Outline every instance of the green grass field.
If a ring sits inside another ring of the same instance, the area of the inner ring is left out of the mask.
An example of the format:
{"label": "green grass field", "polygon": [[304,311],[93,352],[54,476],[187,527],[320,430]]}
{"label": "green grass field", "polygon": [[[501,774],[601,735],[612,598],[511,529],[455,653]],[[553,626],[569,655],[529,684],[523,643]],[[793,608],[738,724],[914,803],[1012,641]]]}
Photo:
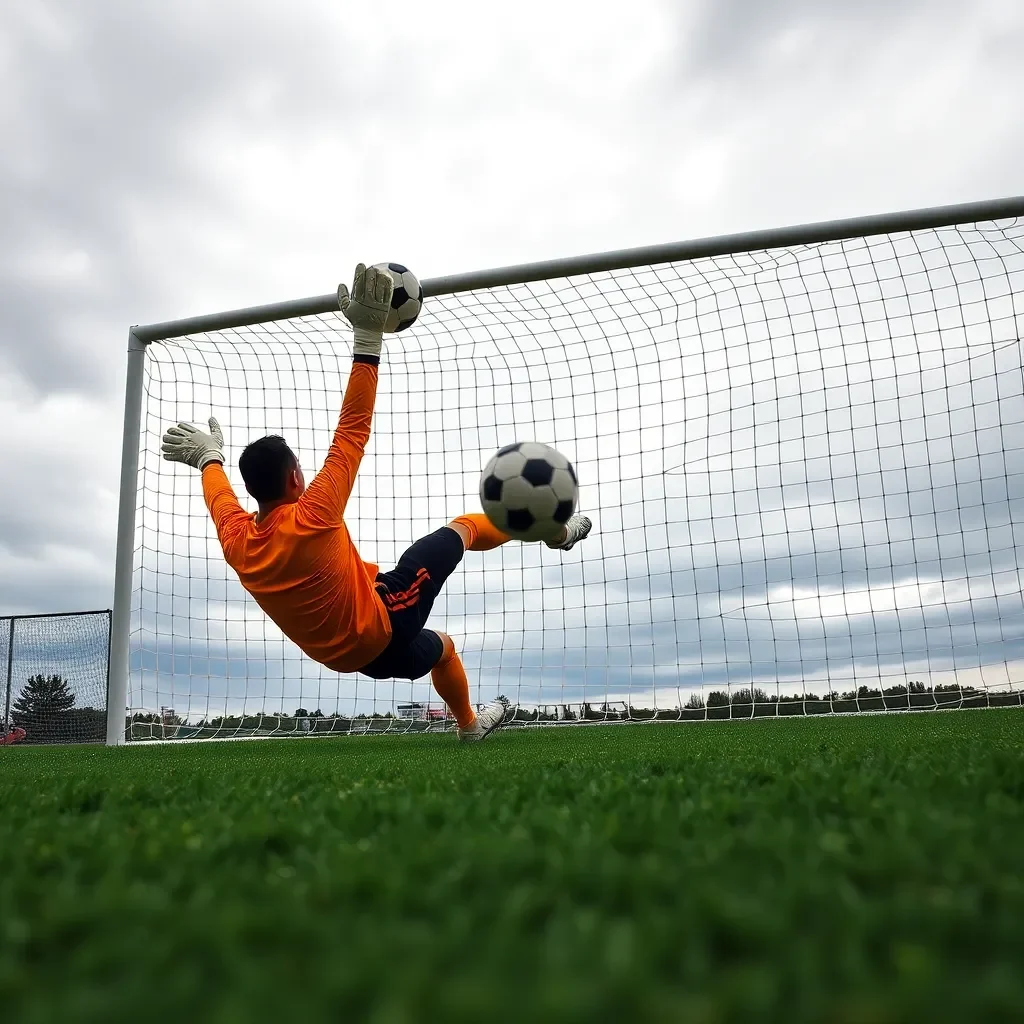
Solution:
{"label": "green grass field", "polygon": [[18,1022],[158,1020],[511,1021],[969,1021],[1022,1019],[1024,1001],[1024,712],[996,710],[882,717],[507,731],[476,747],[459,746],[451,736],[272,741],[128,748],[5,748],[0,756],[0,1016]]}

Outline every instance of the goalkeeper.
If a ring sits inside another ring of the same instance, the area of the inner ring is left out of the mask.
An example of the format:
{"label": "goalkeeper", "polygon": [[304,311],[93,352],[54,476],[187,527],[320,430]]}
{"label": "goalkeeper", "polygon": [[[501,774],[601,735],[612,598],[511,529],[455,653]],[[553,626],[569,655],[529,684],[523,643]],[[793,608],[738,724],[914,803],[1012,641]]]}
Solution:
{"label": "goalkeeper", "polygon": [[[510,703],[501,696],[476,713],[471,703],[467,676],[450,636],[424,627],[433,602],[466,550],[487,551],[510,540],[482,514],[465,514],[413,544],[390,571],[380,572],[378,566],[361,558],[345,525],[344,513],[370,433],[385,322],[394,285],[389,272],[360,264],[356,269],[351,295],[343,284],[338,289],[339,307],[354,329],[353,362],[336,430],[322,469],[307,486],[297,459],[282,437],[270,436],[249,443],[238,461],[247,492],[259,504],[257,513],[247,513],[240,505],[224,471],[224,437],[216,418],[209,419],[209,434],[183,422],[167,430],[162,443],[163,458],[200,469],[205,499],[226,559],[243,586],[272,621],[309,657],[336,672],[359,672],[372,678],[419,678],[429,673],[434,687],[457,721],[459,737],[465,741],[481,740],[506,720]],[[548,547],[568,550],[591,531],[590,519],[575,514]]]}

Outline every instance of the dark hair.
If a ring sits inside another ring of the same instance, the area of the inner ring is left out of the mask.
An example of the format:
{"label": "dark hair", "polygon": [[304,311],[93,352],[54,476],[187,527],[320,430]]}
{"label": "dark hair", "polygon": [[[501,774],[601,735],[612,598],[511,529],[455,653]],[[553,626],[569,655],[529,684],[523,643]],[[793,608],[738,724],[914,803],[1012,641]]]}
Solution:
{"label": "dark hair", "polygon": [[295,455],[282,437],[275,435],[270,435],[251,442],[240,456],[238,466],[248,493],[258,502],[263,503],[277,500],[283,497],[288,473],[298,465]]}

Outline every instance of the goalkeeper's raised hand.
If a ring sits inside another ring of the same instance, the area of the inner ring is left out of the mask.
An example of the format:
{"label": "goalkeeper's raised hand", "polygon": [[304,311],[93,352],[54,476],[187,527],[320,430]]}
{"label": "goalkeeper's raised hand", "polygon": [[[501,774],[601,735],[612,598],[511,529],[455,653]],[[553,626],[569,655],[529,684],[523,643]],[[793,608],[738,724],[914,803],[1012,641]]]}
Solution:
{"label": "goalkeeper's raised hand", "polygon": [[354,327],[354,338],[353,355],[380,357],[384,326],[389,312],[394,285],[394,281],[387,270],[366,266],[361,262],[356,268],[351,294],[343,283],[338,286],[339,309]]}
{"label": "goalkeeper's raised hand", "polygon": [[174,462],[180,462],[201,470],[209,463],[224,463],[224,438],[222,430],[217,420],[211,416],[209,420],[210,434],[205,433],[189,423],[181,423],[168,429],[162,438],[163,459]]}

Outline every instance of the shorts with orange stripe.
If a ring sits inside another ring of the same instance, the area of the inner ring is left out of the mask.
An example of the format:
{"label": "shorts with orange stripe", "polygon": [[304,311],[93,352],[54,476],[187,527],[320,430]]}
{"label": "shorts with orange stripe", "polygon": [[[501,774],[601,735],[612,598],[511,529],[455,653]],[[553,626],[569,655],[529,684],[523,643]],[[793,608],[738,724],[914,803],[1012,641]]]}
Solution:
{"label": "shorts with orange stripe", "polygon": [[424,627],[434,602],[446,580],[462,560],[464,549],[461,537],[449,527],[443,527],[414,543],[401,557],[395,569],[377,574],[376,588],[391,621],[392,635],[388,645],[377,658],[359,671],[363,674],[378,679],[393,678],[416,679],[428,674],[441,657],[443,646],[437,633]]}

